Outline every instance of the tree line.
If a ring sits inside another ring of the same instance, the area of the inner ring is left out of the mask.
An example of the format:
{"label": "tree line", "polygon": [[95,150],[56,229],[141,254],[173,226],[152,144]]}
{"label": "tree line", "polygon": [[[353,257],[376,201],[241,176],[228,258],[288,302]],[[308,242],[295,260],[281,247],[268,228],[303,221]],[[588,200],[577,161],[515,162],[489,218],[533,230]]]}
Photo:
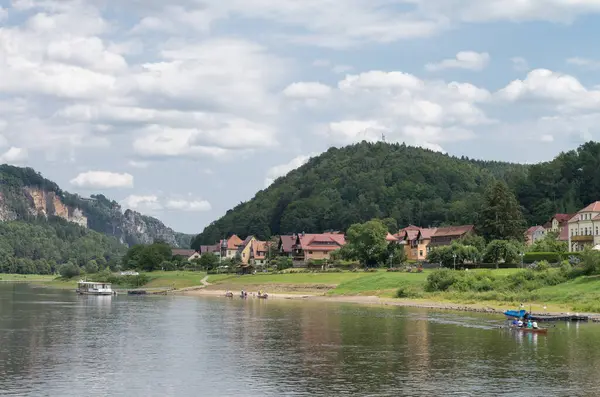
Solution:
{"label": "tree line", "polygon": [[258,192],[252,200],[238,205],[208,226],[192,241],[192,248],[211,244],[234,233],[242,236],[253,235],[261,239],[276,235],[298,232],[346,231],[351,225],[374,219],[389,219],[402,226],[412,224],[428,227],[479,223],[486,190],[497,181],[502,181],[515,196],[527,225],[544,224],[556,213],[571,213],[600,198],[600,143],[589,142],[574,150],[558,155],[553,161],[532,165],[524,165],[453,157],[424,149],[395,144],[363,142],[340,149],[332,148],[286,176],[278,179],[268,188]]}

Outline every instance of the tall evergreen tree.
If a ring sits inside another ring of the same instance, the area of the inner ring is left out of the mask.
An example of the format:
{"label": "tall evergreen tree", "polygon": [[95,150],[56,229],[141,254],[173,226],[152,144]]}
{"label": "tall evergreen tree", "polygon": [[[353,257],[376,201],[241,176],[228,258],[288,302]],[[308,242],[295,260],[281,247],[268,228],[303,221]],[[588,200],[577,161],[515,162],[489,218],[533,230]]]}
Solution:
{"label": "tall evergreen tree", "polygon": [[477,228],[477,232],[484,237],[487,241],[498,240],[512,240],[523,241],[526,224],[519,204],[514,194],[503,181],[496,181],[487,189],[484,195],[484,202],[478,217]]}

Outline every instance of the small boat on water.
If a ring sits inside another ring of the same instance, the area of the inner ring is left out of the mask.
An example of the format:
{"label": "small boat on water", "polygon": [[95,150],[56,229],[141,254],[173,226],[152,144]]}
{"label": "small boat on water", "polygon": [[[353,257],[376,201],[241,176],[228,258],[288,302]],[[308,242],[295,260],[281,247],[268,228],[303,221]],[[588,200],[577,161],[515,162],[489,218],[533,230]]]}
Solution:
{"label": "small boat on water", "polygon": [[266,293],[262,293],[264,294],[259,294],[256,296],[260,299],[266,299],[268,298],[268,294]]}
{"label": "small boat on water", "polygon": [[518,331],[526,333],[546,334],[547,334],[548,330],[547,328],[534,328],[518,327],[512,326],[509,328],[515,331]]}
{"label": "small boat on water", "polygon": [[518,310],[520,311],[514,310],[508,310],[504,312],[504,315],[510,318],[524,318],[527,313],[527,311],[525,310]]}
{"label": "small boat on water", "polygon": [[225,295],[226,296],[224,297],[233,298],[233,293],[231,292],[226,292]]}
{"label": "small boat on water", "polygon": [[116,295],[116,291],[113,291],[110,283],[92,282],[81,281],[78,282],[78,287],[76,290],[77,293],[81,295]]}

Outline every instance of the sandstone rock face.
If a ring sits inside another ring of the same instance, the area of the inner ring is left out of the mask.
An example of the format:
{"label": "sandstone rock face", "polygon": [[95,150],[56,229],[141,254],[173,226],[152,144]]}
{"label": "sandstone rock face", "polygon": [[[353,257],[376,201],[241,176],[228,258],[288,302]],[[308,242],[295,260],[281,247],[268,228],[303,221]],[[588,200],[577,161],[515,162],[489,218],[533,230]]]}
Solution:
{"label": "sandstone rock face", "polygon": [[32,215],[56,216],[84,227],[88,227],[88,220],[81,208],[73,208],[66,206],[54,192],[47,192],[35,187],[25,187],[24,190],[26,197],[30,198],[30,203],[29,213]]}

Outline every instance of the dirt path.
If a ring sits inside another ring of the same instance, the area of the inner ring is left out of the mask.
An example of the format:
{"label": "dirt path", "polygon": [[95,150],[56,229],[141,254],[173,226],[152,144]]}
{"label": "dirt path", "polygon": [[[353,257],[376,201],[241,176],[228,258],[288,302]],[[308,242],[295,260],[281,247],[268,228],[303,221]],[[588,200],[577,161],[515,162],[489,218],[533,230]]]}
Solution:
{"label": "dirt path", "polygon": [[175,293],[184,293],[192,291],[196,291],[201,290],[207,287],[213,285],[207,281],[209,276],[208,275],[199,281],[202,285],[197,286],[193,286],[179,289],[172,291]]}

